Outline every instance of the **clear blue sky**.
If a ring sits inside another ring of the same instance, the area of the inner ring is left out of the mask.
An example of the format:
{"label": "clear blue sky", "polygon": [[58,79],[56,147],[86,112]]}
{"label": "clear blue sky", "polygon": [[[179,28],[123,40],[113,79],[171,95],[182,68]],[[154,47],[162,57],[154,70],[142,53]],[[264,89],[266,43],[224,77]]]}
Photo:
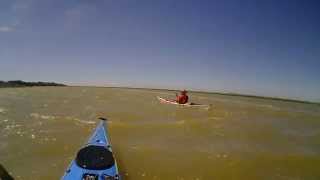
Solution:
{"label": "clear blue sky", "polygon": [[53,81],[74,84],[99,85],[114,85],[165,88],[182,88],[212,91],[222,91],[269,96],[285,97],[316,101],[320,101],[320,5],[319,1],[285,0],[262,0],[256,1],[242,0],[117,0],[0,0],[0,79],[5,80],[21,79],[28,81]]}

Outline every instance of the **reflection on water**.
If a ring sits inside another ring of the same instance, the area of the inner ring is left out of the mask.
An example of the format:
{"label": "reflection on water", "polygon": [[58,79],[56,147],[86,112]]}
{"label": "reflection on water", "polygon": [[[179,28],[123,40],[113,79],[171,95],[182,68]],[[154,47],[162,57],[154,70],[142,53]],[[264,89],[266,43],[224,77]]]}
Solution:
{"label": "reflection on water", "polygon": [[198,103],[213,104],[213,109],[182,107],[160,104],[155,96],[174,97],[173,92],[165,91],[110,88],[64,87],[40,87],[31,88],[0,89],[0,162],[10,169],[16,179],[59,179],[79,148],[83,145],[96,125],[96,118],[101,116],[109,118],[109,129],[114,151],[123,177],[127,180],[158,179],[197,180],[206,179],[233,180],[264,179],[320,179],[320,172],[318,168],[320,164],[320,107],[317,105],[278,101],[264,99],[226,96],[212,94],[190,93],[191,101]]}

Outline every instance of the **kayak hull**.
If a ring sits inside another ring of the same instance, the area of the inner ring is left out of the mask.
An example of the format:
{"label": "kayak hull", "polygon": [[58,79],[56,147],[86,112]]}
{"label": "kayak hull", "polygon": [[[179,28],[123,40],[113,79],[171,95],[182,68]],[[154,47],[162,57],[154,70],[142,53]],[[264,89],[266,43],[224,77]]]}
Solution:
{"label": "kayak hull", "polygon": [[102,119],[99,123],[95,130],[89,139],[87,144],[78,151],[76,158],[72,161],[61,180],[81,180],[86,178],[84,177],[92,178],[95,180],[106,180],[108,176],[110,180],[120,179],[119,173],[116,161],[113,155],[111,146],[106,126],[105,119]]}
{"label": "kayak hull", "polygon": [[161,102],[159,103],[169,104],[181,106],[190,107],[210,107],[210,105],[199,104],[193,103],[180,104],[173,100],[169,100],[158,96],[157,99]]}

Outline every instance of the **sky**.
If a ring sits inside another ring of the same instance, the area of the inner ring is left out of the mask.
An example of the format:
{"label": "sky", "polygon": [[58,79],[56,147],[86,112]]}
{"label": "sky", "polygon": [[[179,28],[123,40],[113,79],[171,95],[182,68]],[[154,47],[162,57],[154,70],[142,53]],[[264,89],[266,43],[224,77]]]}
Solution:
{"label": "sky", "polygon": [[282,0],[261,0],[257,1],[247,0],[143,0],[0,0],[0,80],[52,81],[75,85],[122,86],[180,89],[227,92],[298,99],[320,102],[320,1]]}

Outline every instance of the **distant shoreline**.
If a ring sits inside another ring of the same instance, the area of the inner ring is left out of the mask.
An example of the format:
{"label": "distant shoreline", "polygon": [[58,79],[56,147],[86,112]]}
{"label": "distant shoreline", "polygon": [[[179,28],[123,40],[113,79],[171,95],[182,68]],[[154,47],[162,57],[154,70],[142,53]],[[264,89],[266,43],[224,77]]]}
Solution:
{"label": "distant shoreline", "polygon": [[45,86],[65,86],[67,85],[51,82],[27,82],[19,80],[16,80],[12,81],[0,81],[0,88],[4,88],[19,87],[28,87]]}
{"label": "distant shoreline", "polygon": [[[273,100],[287,102],[293,102],[298,103],[311,104],[320,105],[320,102],[307,101],[294,99],[290,99],[277,97],[261,96],[246,94],[242,94],[222,92],[217,92],[199,91],[195,90],[195,91],[190,90],[189,92],[199,93],[212,94],[230,96],[234,96],[252,98],[256,98]],[[117,86],[86,86],[76,85],[72,85],[68,87],[86,87],[105,88],[110,88],[129,89],[154,90],[159,90],[176,91],[180,91],[176,89],[170,89],[152,88],[146,88],[140,87],[142,88],[136,87]]]}

